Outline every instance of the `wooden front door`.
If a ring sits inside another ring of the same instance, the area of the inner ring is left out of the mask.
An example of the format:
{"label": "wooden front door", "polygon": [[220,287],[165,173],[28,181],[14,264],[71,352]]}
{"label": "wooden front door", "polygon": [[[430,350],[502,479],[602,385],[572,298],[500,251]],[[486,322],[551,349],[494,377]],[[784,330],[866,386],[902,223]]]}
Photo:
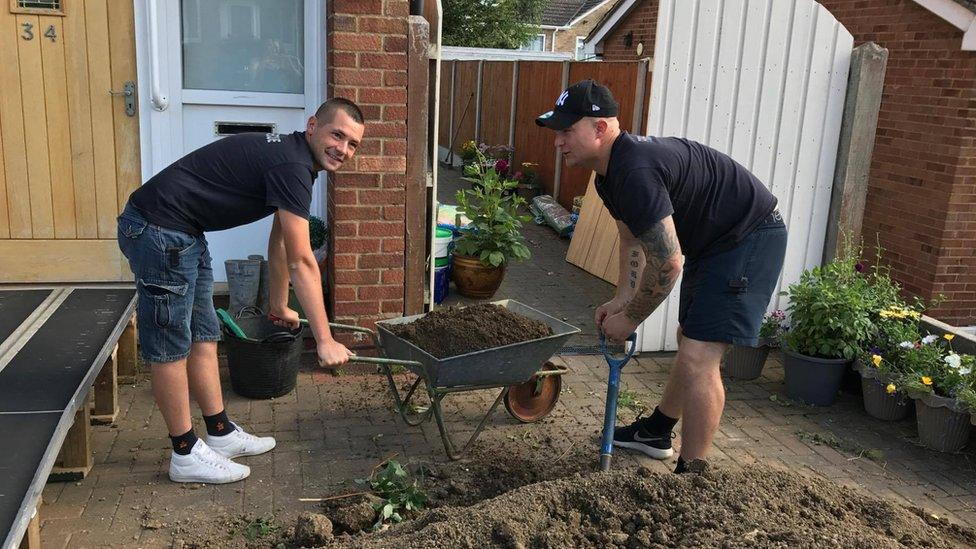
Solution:
{"label": "wooden front door", "polygon": [[130,193],[140,185],[138,102],[134,96],[127,113],[126,83],[137,83],[136,70],[133,3],[128,0],[2,0],[0,7],[0,282],[78,282],[131,280],[131,273],[116,244],[116,218]]}

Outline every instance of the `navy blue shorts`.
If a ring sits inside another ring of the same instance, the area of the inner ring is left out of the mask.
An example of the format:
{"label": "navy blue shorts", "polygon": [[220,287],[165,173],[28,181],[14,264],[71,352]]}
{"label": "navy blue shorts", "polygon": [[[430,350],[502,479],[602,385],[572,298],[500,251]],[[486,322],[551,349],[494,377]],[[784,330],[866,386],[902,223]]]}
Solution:
{"label": "navy blue shorts", "polygon": [[679,322],[683,335],[699,341],[722,342],[746,346],[756,346],[761,323],[777,283],[784,261],[787,239],[786,227],[778,211],[774,211],[736,247],[721,253],[685,261],[680,289]]}
{"label": "navy blue shorts", "polygon": [[203,235],[197,236],[151,224],[134,208],[128,205],[118,218],[118,243],[135,276],[137,288],[138,337],[141,354],[148,361],[154,363],[172,362],[187,357],[193,341],[218,341],[220,337],[219,323],[213,304],[213,275],[207,241]]}

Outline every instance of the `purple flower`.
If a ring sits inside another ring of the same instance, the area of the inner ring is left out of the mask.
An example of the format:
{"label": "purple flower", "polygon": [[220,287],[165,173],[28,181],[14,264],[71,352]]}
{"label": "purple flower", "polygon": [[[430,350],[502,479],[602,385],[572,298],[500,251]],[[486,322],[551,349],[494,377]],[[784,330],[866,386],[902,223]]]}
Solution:
{"label": "purple flower", "polygon": [[875,346],[871,346],[869,350],[871,355],[880,355],[881,353],[881,349]]}
{"label": "purple flower", "polygon": [[863,272],[863,271],[865,267],[863,263],[859,261],[855,265],[855,270],[858,272]]}
{"label": "purple flower", "polygon": [[513,175],[513,179],[520,181],[522,180],[523,176],[523,172],[521,171],[516,171]]}
{"label": "purple flower", "polygon": [[499,159],[495,165],[495,170],[499,173],[503,173],[507,172],[509,165],[508,161],[504,159]]}

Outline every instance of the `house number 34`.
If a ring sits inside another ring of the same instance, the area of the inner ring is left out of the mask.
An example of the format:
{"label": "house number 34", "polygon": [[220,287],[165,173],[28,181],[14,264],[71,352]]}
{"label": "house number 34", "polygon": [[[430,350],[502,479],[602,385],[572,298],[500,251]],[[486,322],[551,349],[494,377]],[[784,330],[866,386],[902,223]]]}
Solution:
{"label": "house number 34", "polygon": [[[21,38],[25,40],[30,40],[34,39],[34,25],[28,21],[21,24],[22,30]],[[42,35],[56,43],[57,35],[56,29],[54,25],[49,25]]]}

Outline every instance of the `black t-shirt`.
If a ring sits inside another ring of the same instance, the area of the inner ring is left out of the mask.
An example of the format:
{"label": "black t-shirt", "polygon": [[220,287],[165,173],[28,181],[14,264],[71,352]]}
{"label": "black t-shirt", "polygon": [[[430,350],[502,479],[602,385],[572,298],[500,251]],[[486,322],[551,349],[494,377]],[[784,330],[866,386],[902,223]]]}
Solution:
{"label": "black t-shirt", "polygon": [[730,249],[739,243],[776,207],[777,199],[755,176],[728,156],[705,145],[686,139],[671,137],[664,138],[635,136],[623,132],[613,143],[606,176],[596,178],[596,189],[612,216],[626,225],[635,236],[639,236],[667,216],[672,215],[680,245],[685,256],[695,258]]}
{"label": "black t-shirt", "polygon": [[190,153],[161,171],[130,195],[129,202],[149,221],[160,226],[197,235],[205,231],[216,231],[240,226],[268,216],[280,208],[308,219],[314,180],[318,175],[303,131],[285,135],[250,133],[238,134],[221,139]]}

